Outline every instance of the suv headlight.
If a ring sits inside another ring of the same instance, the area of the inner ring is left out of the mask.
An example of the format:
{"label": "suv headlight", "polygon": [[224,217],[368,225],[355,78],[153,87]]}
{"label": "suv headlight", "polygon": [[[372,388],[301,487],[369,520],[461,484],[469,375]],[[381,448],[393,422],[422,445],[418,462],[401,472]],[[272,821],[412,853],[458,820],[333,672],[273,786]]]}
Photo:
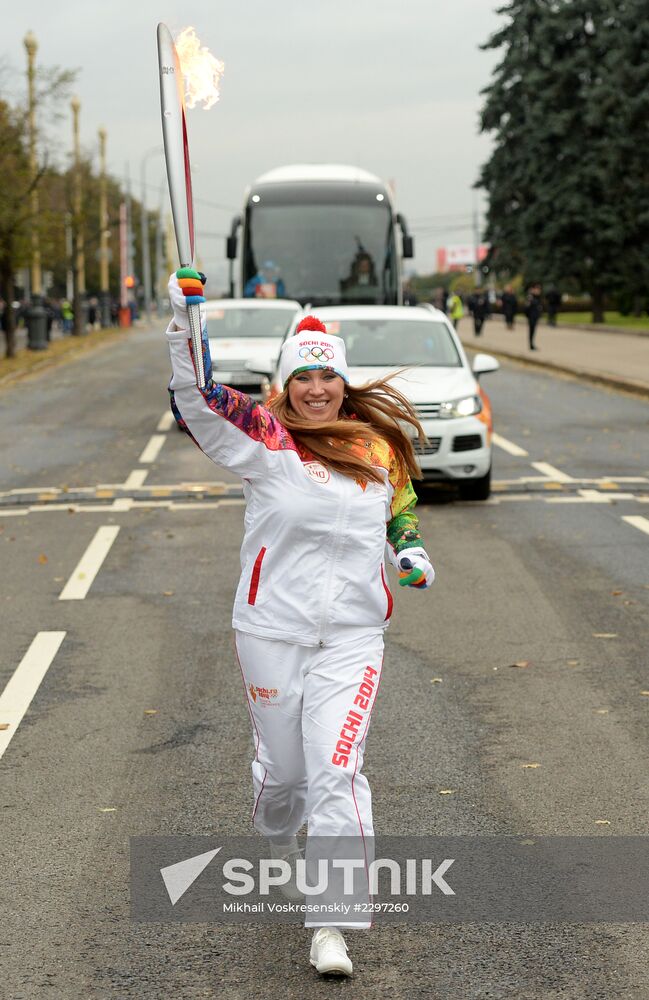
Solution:
{"label": "suv headlight", "polygon": [[477,414],[481,412],[483,407],[480,397],[476,395],[472,395],[458,399],[444,402],[440,406],[439,417],[443,419],[463,417]]}

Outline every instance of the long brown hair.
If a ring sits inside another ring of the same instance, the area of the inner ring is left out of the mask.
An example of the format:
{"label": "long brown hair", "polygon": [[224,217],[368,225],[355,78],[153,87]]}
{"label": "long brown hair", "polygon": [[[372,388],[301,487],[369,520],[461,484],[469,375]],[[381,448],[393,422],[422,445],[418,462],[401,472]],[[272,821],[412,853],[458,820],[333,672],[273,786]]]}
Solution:
{"label": "long brown hair", "polygon": [[299,417],[291,406],[287,387],[265,405],[291,433],[298,444],[327,467],[362,482],[374,481],[380,483],[382,478],[376,467],[372,465],[363,447],[355,451],[349,446],[384,440],[391,445],[402,468],[413,478],[422,479],[411,437],[403,429],[400,422],[410,424],[415,430],[421,445],[425,444],[426,437],[413,406],[403,394],[391,384],[391,379],[402,372],[395,372],[389,376],[357,386],[347,385],[338,420],[318,423]]}

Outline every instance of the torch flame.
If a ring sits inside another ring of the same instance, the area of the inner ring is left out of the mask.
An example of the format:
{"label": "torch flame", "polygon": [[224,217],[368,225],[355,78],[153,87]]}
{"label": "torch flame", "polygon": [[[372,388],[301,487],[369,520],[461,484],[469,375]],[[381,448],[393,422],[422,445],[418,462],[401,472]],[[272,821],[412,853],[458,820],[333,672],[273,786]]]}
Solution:
{"label": "torch flame", "polygon": [[207,48],[201,45],[194,28],[190,26],[182,30],[175,43],[185,82],[185,95],[189,109],[201,104],[206,111],[219,100],[219,83],[224,71],[224,63],[214,57]]}

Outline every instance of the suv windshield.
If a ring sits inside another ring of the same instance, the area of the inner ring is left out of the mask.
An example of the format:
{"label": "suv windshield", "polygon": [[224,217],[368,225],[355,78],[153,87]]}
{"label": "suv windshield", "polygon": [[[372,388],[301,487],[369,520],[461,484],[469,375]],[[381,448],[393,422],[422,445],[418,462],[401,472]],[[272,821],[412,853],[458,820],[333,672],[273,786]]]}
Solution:
{"label": "suv windshield", "polygon": [[229,308],[215,309],[208,306],[207,313],[208,337],[213,338],[282,338],[295,313],[295,309],[265,308],[247,308],[243,309]]}
{"label": "suv windshield", "polygon": [[462,367],[462,362],[450,332],[444,323],[437,321],[400,320],[396,319],[376,320],[360,320],[326,321],[328,333],[342,337],[346,345],[347,362],[351,366],[421,365],[440,367]]}

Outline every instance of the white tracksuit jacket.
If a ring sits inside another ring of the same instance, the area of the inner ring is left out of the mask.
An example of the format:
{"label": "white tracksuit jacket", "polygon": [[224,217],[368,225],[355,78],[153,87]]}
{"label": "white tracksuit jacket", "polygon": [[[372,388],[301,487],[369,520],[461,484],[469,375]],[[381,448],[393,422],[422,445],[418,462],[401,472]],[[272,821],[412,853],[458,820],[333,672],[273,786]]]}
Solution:
{"label": "white tracksuit jacket", "polygon": [[[422,546],[413,509],[417,499],[408,476],[401,471],[389,444],[371,445],[371,461],[383,471],[383,482],[363,484],[326,468],[301,449],[286,428],[265,408],[247,395],[211,380],[211,362],[205,332],[203,342],[207,388],[201,392],[196,385],[188,332],[175,330],[173,322],[167,331],[173,371],[170,387],[172,408],[178,422],[211,460],[243,477],[246,506],[244,539],[241,551],[241,575],[233,611],[233,628],[256,636],[324,647],[330,634],[341,626],[386,628],[393,606],[385,572],[386,538],[388,558],[408,547]],[[361,441],[358,448],[370,447]]]}

